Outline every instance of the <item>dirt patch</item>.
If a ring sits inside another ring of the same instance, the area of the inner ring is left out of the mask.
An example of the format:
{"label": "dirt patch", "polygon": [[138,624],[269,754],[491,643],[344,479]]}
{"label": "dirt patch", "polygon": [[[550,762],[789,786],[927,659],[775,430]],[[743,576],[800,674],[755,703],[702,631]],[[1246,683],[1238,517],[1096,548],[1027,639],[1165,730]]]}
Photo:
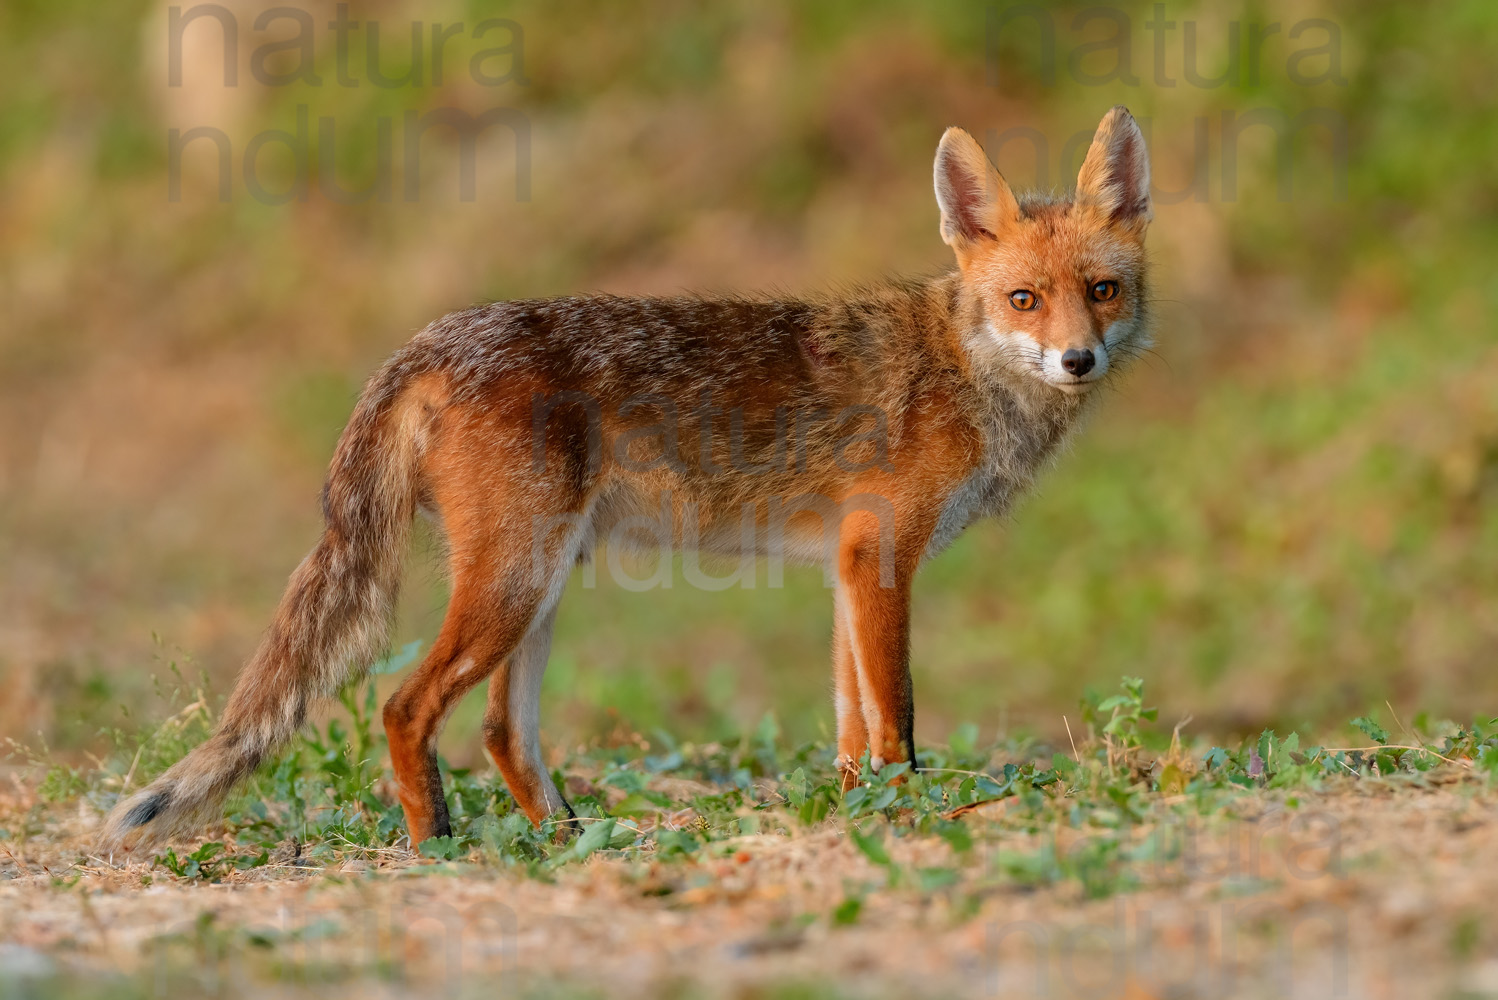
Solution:
{"label": "dirt patch", "polygon": [[[535,874],[480,860],[438,863],[401,851],[276,862],[211,883],[177,878],[145,863],[116,866],[84,856],[93,815],[50,816],[39,835],[6,849],[0,872],[0,943],[10,979],[27,976],[37,989],[111,981],[141,992],[300,995],[361,982],[391,997],[471,990],[504,996],[557,991],[650,997],[670,995],[776,996],[798,984],[815,995],[1218,997],[1484,995],[1498,986],[1489,917],[1498,894],[1498,800],[1480,779],[1453,774],[1329,779],[1318,790],[1248,791],[1217,815],[1197,816],[1185,809],[1130,829],[1089,832],[1061,824],[1027,830],[1007,828],[994,808],[966,813],[971,849],[876,818],[859,821],[865,835],[879,831],[887,865],[861,850],[837,816],[800,832],[746,835],[712,842],[690,859],[662,860],[651,850],[604,851],[581,863]],[[1125,845],[1091,875],[1083,860],[1103,842]],[[6,823],[24,822],[25,793],[13,790]]]}

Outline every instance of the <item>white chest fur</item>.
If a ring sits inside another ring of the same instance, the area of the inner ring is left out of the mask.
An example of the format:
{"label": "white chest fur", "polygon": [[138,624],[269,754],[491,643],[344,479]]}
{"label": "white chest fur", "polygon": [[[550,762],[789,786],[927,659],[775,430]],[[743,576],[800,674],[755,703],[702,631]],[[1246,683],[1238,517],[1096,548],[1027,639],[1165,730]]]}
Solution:
{"label": "white chest fur", "polygon": [[940,554],[973,522],[990,513],[998,513],[994,508],[1002,505],[1002,494],[1009,492],[1002,488],[996,471],[985,462],[973,471],[945,500],[935,528],[924,552],[923,559],[930,559]]}
{"label": "white chest fur", "polygon": [[944,551],[971,523],[985,516],[1002,516],[1032,483],[1040,467],[1054,454],[1082,409],[1077,401],[1057,394],[1053,406],[1027,406],[1012,396],[995,398],[995,406],[984,422],[984,454],[976,467],[945,499],[922,558],[929,559]]}

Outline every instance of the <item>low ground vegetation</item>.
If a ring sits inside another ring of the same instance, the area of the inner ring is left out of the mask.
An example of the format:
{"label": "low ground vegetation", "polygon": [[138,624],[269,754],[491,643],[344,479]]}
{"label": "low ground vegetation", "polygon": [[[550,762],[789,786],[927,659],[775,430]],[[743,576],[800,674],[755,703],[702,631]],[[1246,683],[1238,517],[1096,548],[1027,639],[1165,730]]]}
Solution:
{"label": "low ground vegetation", "polygon": [[[383,754],[371,683],[342,695],[342,708],[256,776],[201,839],[126,858],[96,856],[88,840],[99,816],[122,794],[147,782],[212,730],[213,698],[174,671],[161,689],[173,711],[152,727],[107,733],[115,751],[82,766],[59,764],[42,748],[11,747],[18,762],[0,820],[3,990],[35,995],[170,991],[170,995],[287,992],[358,979],[394,996],[421,991],[435,976],[457,987],[501,975],[514,995],[582,992],[766,995],[931,990],[940,995],[1167,995],[1246,996],[1305,977],[1350,996],[1369,981],[1348,960],[1371,942],[1354,936],[1356,880],[1365,874],[1404,934],[1429,912],[1432,881],[1452,850],[1479,858],[1494,814],[1498,718],[1465,723],[1369,714],[1352,720],[1340,745],[1272,731],[1223,747],[1160,724],[1139,679],[1125,677],[1115,695],[1084,700],[1060,748],[1018,735],[982,742],[977,726],[961,725],[943,746],[922,747],[919,772],[894,764],[841,794],[828,745],[785,746],[773,714],[733,744],[678,744],[666,733],[630,733],[567,753],[557,768],[581,821],[579,833],[562,841],[524,819],[496,773],[444,766],[453,835],[409,845]],[[1477,899],[1429,922],[1434,941],[1480,991],[1492,970],[1477,961],[1490,937]],[[1391,903],[1390,846],[1376,835],[1417,821],[1440,832],[1411,868],[1425,887]],[[397,671],[416,655],[411,647],[376,668]]]}

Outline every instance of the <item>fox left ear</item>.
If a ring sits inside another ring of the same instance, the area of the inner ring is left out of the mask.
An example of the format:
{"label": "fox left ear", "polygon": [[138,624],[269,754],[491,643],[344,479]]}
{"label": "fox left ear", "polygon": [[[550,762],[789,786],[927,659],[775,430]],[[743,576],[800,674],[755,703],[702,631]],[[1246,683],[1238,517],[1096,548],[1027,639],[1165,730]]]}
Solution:
{"label": "fox left ear", "polygon": [[1110,222],[1141,228],[1149,221],[1152,215],[1149,193],[1150,181],[1148,155],[1143,136],[1135,120],[1124,106],[1115,106],[1105,115],[1096,132],[1078,177],[1077,202],[1105,213]]}

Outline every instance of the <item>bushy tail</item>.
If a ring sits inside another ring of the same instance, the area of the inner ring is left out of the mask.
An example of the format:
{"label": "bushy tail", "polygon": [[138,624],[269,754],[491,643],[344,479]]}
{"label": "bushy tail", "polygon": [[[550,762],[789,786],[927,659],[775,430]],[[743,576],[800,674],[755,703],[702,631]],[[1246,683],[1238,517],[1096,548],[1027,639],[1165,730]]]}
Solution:
{"label": "bushy tail", "polygon": [[417,430],[406,417],[420,408],[401,405],[401,374],[393,365],[372,379],[338,444],[323,495],[325,534],[292,575],[272,623],[254,655],[241,672],[215,733],[143,790],[120,802],[107,817],[100,850],[126,849],[189,834],[216,815],[229,792],[297,733],[313,701],[332,694],[364,670],[385,645],[414,513]]}

